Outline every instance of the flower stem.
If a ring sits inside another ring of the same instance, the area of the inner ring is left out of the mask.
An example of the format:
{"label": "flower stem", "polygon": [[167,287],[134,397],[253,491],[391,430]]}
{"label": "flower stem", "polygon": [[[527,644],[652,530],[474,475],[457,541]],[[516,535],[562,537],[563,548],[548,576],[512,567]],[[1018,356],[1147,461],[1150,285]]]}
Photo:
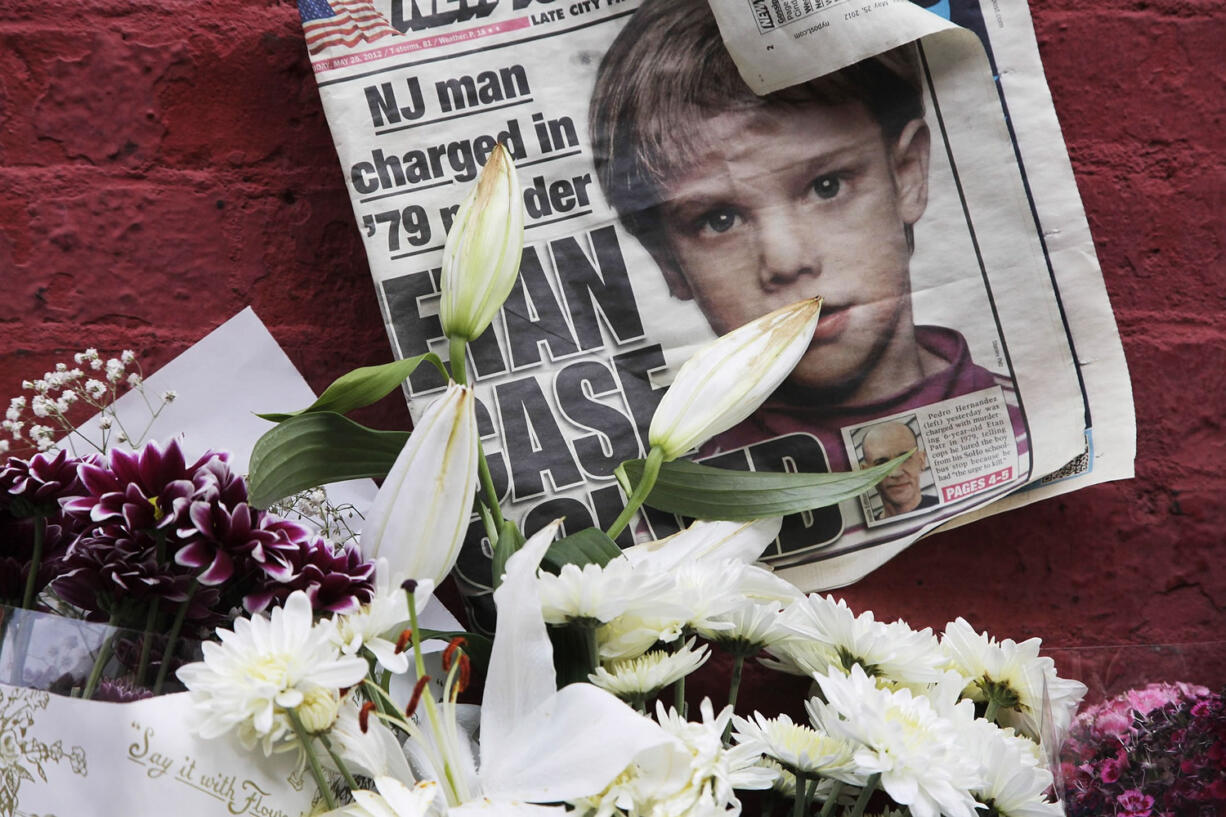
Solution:
{"label": "flower stem", "polygon": [[38,573],[44,548],[46,525],[46,517],[37,514],[34,518],[34,537],[33,548],[29,571],[24,589],[22,605],[22,609],[32,609]]}
{"label": "flower stem", "polygon": [[861,791],[851,813],[851,817],[862,817],[870,799],[877,788],[881,776],[880,773],[875,773],[869,777],[864,787]]}
{"label": "flower stem", "polygon": [[286,710],[287,716],[307,757],[311,772],[320,793],[324,800],[328,810],[335,810],[337,806],[332,791],[325,778],[317,755],[311,743],[312,739],[303,726],[296,712],[292,710]]}
{"label": "flower stem", "polygon": [[832,787],[828,798],[825,802],[819,814],[819,817],[829,817],[832,813],[837,804],[837,799],[842,790],[843,782],[838,780],[832,780]]}
{"label": "flower stem", "polygon": [[139,662],[134,682],[139,686],[144,684],[150,658],[154,626],[158,612],[160,599],[154,598],[151,603],[147,614]]}
{"label": "flower stem", "polygon": [[318,737],[344,779],[351,792],[360,789],[358,784],[342,759],[334,749],[330,740],[326,734],[321,733]]}
{"label": "flower stem", "polygon": [[[430,727],[443,755],[443,773],[453,798],[457,803],[462,801],[453,771],[451,754],[446,747],[444,734],[440,726],[439,717],[432,692],[427,688],[422,697]],[[418,680],[425,676],[424,658],[421,647],[420,630],[418,624],[415,593],[409,592],[410,627],[412,632],[412,644],[414,652],[416,676]]]}
{"label": "flower stem", "polygon": [[482,444],[478,438],[478,475],[485,497],[485,504],[492,518],[496,530],[501,531],[504,522],[497,493],[494,486],[487,459]]}
{"label": "flower stem", "polygon": [[999,701],[994,697],[989,697],[989,698],[984,716],[984,719],[991,723],[996,723],[996,720],[1000,705]]}
{"label": "flower stem", "polygon": [[804,813],[804,809],[806,785],[806,777],[804,773],[797,771],[795,773],[795,789],[793,799],[793,817],[801,817]]}
{"label": "flower stem", "polygon": [[629,498],[626,506],[607,531],[608,538],[615,539],[623,531],[633,516],[641,506],[653,488],[663,462],[663,451],[656,447],[651,447],[645,462],[642,478]]}
{"label": "flower stem", "polygon": [[[733,661],[728,702],[728,706],[733,708],[735,714],[735,707],[742,679],[745,656],[739,652],[734,654]],[[731,719],[724,730],[722,737],[722,742],[726,744],[729,742],[732,729]]]}
{"label": "flower stem", "polygon": [[91,699],[100,681],[104,667],[111,657],[113,644],[116,633],[114,625],[118,615],[112,613],[107,625],[112,628],[100,647],[98,656],[95,661],[82,693],[82,699]]}
{"label": "flower stem", "polygon": [[819,776],[815,776],[808,784],[805,790],[804,801],[804,810],[805,814],[811,813],[811,807],[819,780]]}
{"label": "flower stem", "polygon": [[449,352],[452,376],[457,384],[466,385],[466,351],[467,343],[463,338],[449,337]]}
{"label": "flower stem", "polygon": [[193,596],[198,586],[198,582],[193,578],[186,597],[180,605],[168,635],[166,647],[163,652],[161,664],[156,678],[153,690],[154,695],[159,695],[166,680],[178,637],[180,633]]}

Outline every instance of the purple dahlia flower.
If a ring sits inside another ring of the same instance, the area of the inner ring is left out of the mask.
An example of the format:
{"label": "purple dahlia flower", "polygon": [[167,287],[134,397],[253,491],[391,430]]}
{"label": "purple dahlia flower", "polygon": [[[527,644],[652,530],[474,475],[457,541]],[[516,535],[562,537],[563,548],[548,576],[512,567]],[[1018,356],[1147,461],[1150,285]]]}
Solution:
{"label": "purple dahlia flower", "polygon": [[53,454],[39,453],[26,460],[11,458],[0,470],[0,508],[22,500],[28,503],[29,511],[14,515],[41,515],[38,510],[58,512],[60,500],[80,494],[83,490],[78,474],[78,466],[98,462],[97,458],[78,459],[69,455],[67,451],[61,450]]}
{"label": "purple dahlia flower", "polygon": [[115,523],[121,521],[131,531],[150,529],[170,529],[179,524],[196,489],[193,479],[209,461],[222,456],[210,451],[188,466],[177,440],[171,440],[163,449],[154,442],[147,443],[138,453],[112,449],[106,461],[82,464],[78,470],[85,494],[63,504],[63,512],[95,522]]}
{"label": "purple dahlia flower", "polygon": [[230,507],[222,502],[217,491],[203,491],[203,497],[193,499],[189,507],[186,524],[176,528],[177,535],[187,543],[175,553],[175,561],[180,565],[202,571],[196,576],[203,585],[218,585],[228,581],[237,573],[246,574],[253,564],[276,576],[287,577],[292,575],[291,562],[309,540],[309,531],[304,527],[263,513],[242,502]]}
{"label": "purple dahlia flower", "polygon": [[353,613],[373,599],[375,565],[373,561],[364,561],[356,545],[348,544],[337,550],[320,537],[301,545],[288,561],[289,575],[283,580],[270,575],[265,576],[259,588],[244,598],[243,603],[247,610],[253,613],[261,612],[274,603],[280,606],[296,589],[305,591],[316,613]]}

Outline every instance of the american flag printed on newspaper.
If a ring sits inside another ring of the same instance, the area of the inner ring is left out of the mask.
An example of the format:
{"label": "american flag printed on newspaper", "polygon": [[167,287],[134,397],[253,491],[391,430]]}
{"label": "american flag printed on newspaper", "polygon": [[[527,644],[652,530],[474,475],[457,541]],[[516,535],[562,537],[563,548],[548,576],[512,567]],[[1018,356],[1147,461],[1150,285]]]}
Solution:
{"label": "american flag printed on newspaper", "polygon": [[385,37],[399,34],[375,8],[371,0],[299,0],[298,6],[309,54],[317,54],[329,47],[340,45],[351,47],[361,42],[374,42]]}

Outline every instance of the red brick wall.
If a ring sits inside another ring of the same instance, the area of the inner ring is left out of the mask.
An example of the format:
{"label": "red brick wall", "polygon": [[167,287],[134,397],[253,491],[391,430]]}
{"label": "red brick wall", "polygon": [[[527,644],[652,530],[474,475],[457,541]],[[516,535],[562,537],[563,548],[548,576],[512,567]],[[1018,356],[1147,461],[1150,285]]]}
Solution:
{"label": "red brick wall", "polygon": [[[250,303],[316,389],[351,367],[390,359],[363,253],[302,42],[293,3],[249,0],[5,0],[0,18],[0,399],[18,393],[20,383],[89,344],[110,352],[131,347],[154,369]],[[1089,489],[923,541],[847,593],[853,605],[936,628],[959,614],[1001,636],[1039,635],[1053,646],[1200,641],[1226,638],[1225,476],[1226,332],[1220,320],[1226,300],[1226,122],[1226,0],[1056,0],[1033,5],[1040,45],[1131,367],[1139,426],[1138,479]],[[366,420],[390,427],[408,422],[404,406],[391,402]]]}

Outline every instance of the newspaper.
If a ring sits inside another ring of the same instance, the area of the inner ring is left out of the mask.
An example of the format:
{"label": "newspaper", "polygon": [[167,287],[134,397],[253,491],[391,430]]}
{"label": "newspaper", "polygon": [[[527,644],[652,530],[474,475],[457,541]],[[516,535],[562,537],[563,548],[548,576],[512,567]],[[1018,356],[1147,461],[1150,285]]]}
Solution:
{"label": "newspaper", "polygon": [[[790,380],[749,420],[694,452],[694,459],[726,468],[846,472],[918,447],[907,465],[859,500],[791,517],[763,559],[806,590],[852,582],[937,527],[1131,473],[1136,435],[1126,366],[1022,0],[915,3],[893,0],[529,0],[300,0],[306,40],[394,351],[400,357],[447,350],[436,313],[443,240],[459,202],[495,144],[504,143],[520,169],[527,220],[521,279],[492,328],[469,348],[483,438],[497,489],[527,533],[560,516],[569,532],[611,523],[625,501],[612,472],[622,460],[644,456],[649,417],[676,370],[699,344],[777,306],[820,293],[826,302],[813,343]],[[475,516],[457,572],[467,590],[479,594],[489,587],[488,543]],[[648,509],[619,541],[667,536],[685,520]],[[424,367],[405,384],[414,417],[443,387],[440,376]]]}

